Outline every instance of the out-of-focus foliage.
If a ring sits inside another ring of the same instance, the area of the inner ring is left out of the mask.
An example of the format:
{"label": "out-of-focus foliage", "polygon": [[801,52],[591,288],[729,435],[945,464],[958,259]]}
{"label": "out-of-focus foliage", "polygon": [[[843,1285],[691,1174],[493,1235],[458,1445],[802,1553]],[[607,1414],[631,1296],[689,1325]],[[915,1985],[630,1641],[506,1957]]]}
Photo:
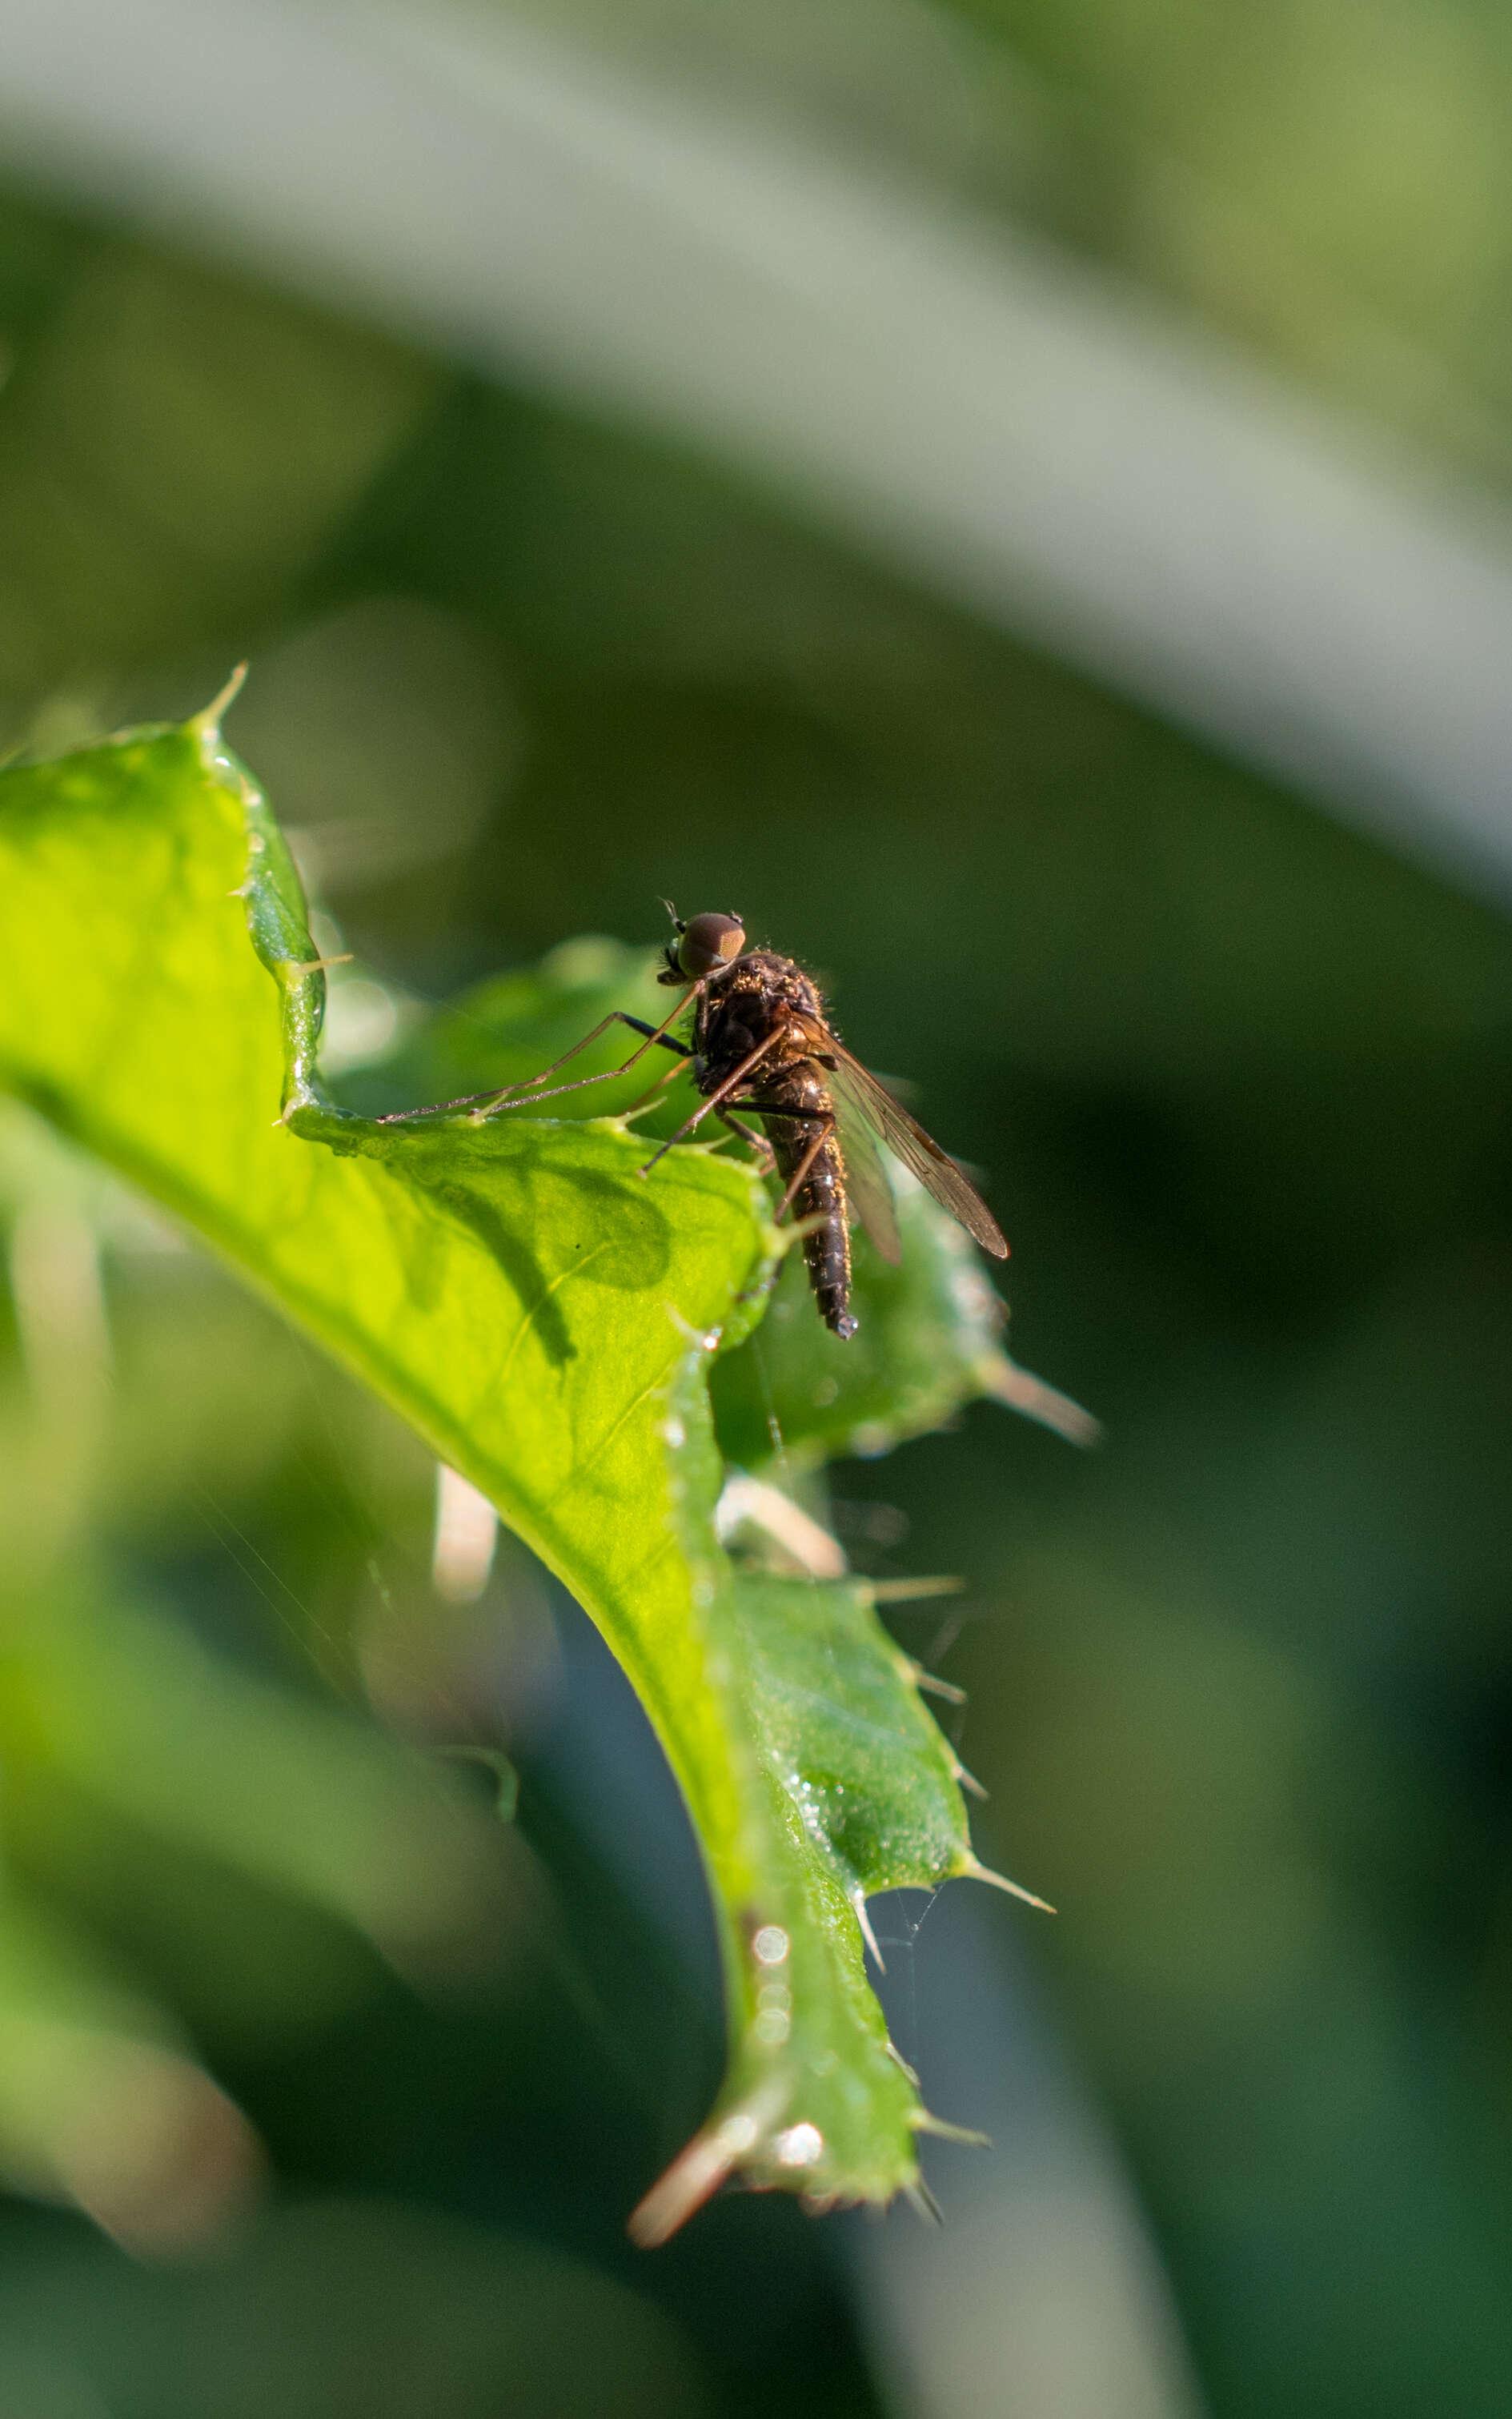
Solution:
{"label": "out-of-focus foliage", "polygon": [[358,2406],[373,2419],[404,2419],[424,2406],[465,2419],[492,2419],[504,2409],[526,2419],[611,2408],[632,2419],[698,2419],[706,2403],[679,2333],[632,2294],[586,2265],[498,2230],[387,2204],[335,2204],[282,2211],[233,2260],[187,2273],[121,2274],[94,2245],[38,2243],[0,2283],[0,2387],[15,2411],[108,2410],[125,2419],[201,2419],[210,2408],[231,2419],[328,2419],[332,2411]]}
{"label": "out-of-focus foliage", "polygon": [[[109,682],[167,645],[214,659],[220,632],[268,610],[317,559],[358,494],[415,423],[436,383],[435,375],[381,342],[154,256],[105,248],[83,263],[10,384],[0,478],[0,696],[12,701],[53,696],[48,736],[67,727],[70,689],[81,720],[109,702]],[[25,226],[18,229],[12,276],[37,274]]]}
{"label": "out-of-focus foliage", "polygon": [[[4,1845],[14,1879],[0,1899],[1,2173],[24,2189],[74,2201],[137,2247],[172,2247],[220,2230],[258,2179],[259,2150],[244,2119],[196,2062],[179,2013],[141,1985],[100,1939],[62,1912],[51,1889],[147,1860],[195,1871],[234,1904],[238,1882],[345,1920],[400,1959],[445,1960],[495,1903],[478,1828],[465,1802],[441,1780],[414,1772],[381,1739],[195,1648],[171,1623],[116,1603],[97,1580],[57,1575],[7,1590],[0,1614],[0,1747],[5,1758]],[[296,2024],[313,1984],[317,2005],[350,1993],[352,1953],[339,1954],[329,1980],[303,1964],[247,1979],[264,2007],[286,1995]],[[170,1916],[177,1955],[188,1961],[219,1956],[224,1920],[191,1887]]]}
{"label": "out-of-focus foliage", "polygon": [[1506,336],[1512,270],[1512,204],[1505,175],[1506,126],[1512,115],[1512,50],[1502,17],[1470,0],[1413,0],[1319,9],[1283,0],[1257,7],[1170,0],[1156,12],[1112,0],[785,0],[755,11],[733,0],[499,0],[505,12],[578,27],[647,73],[707,83],[766,112],[796,113],[822,141],[889,162],[933,192],[1036,225],[1076,253],[1116,266],[1362,414],[1505,481],[1512,465],[1512,357]]}
{"label": "out-of-focus foliage", "polygon": [[[445,1773],[415,1765],[377,1734],[194,1642],[160,1610],[127,1600],[85,1546],[89,1508],[111,1496],[111,1349],[100,1287],[100,1233],[131,1225],[101,1177],[76,1166],[8,1112],[3,1133],[13,1349],[0,1392],[6,1569],[0,1598],[0,1750],[6,1777],[0,1825],[5,1855],[0,2167],[14,2183],[75,2200],[139,2245],[192,2240],[225,2223],[257,2178],[260,2153],[244,2118],[198,2064],[185,2019],[217,1999],[225,2017],[301,2030],[373,1986],[358,1932],[398,1959],[435,1965],[477,1959],[469,1938],[501,1907],[482,1826]],[[147,1883],[170,1971],[161,1978],[111,1934]],[[133,1485],[128,1525],[152,1514]]]}
{"label": "out-of-focus foliage", "polygon": [[1512,367],[1503,330],[1512,256],[1504,158],[1512,65],[1504,24],[1471,0],[1399,0],[1392,7],[1318,11],[1285,0],[1257,9],[1177,0],[1155,18],[1105,0],[961,0],[959,15],[1024,60],[1053,115],[1055,157],[1072,162],[1087,232],[1096,248],[1168,288],[1355,405],[1506,475]]}

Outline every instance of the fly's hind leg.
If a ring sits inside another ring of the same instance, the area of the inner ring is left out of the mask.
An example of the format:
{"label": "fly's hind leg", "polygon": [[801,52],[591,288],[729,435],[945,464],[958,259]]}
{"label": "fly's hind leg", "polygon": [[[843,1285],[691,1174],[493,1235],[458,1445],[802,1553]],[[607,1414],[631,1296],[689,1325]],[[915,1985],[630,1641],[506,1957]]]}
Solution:
{"label": "fly's hind leg", "polygon": [[774,1223],[779,1223],[790,1210],[797,1194],[825,1144],[836,1130],[837,1119],[831,1115],[822,1125],[790,1181],[775,1213]]}
{"label": "fly's hind leg", "polygon": [[796,1112],[782,1105],[748,1102],[744,1104],[769,1117],[780,1117],[791,1123],[805,1126],[817,1125],[818,1129],[788,1185],[774,1215],[774,1223],[779,1223],[788,1212],[799,1190],[825,1144],[837,1132],[838,1120],[833,1112]]}
{"label": "fly's hind leg", "polygon": [[704,1098],[701,1105],[671,1136],[662,1142],[650,1160],[638,1172],[642,1179],[648,1177],[658,1163],[675,1145],[687,1140],[709,1113],[721,1113],[723,1104],[746,1084],[752,1070],[783,1037],[781,1027],[774,1026],[763,1040],[757,1043],[745,1059]]}
{"label": "fly's hind leg", "polygon": [[757,1152],[760,1163],[759,1172],[764,1177],[770,1177],[776,1171],[776,1157],[769,1138],[726,1110],[720,1109],[717,1113],[721,1122]]}

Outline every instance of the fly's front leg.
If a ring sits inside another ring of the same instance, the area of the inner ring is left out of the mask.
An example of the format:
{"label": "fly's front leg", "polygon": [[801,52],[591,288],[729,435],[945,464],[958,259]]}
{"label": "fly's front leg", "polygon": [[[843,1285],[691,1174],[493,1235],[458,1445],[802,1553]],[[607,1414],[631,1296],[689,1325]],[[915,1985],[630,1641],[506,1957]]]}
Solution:
{"label": "fly's front leg", "polygon": [[[625,1011],[612,1010],[591,1031],[533,1077],[505,1087],[490,1098],[489,1106],[475,1113],[479,1116],[486,1116],[491,1108],[516,1104],[520,1099],[532,1101],[550,1098],[622,1076],[637,1064],[654,1043],[674,1054],[680,1062],[693,1055],[687,1045],[673,1039],[666,1029],[687,1005],[681,1001],[662,1025],[656,1028]],[[546,1078],[600,1036],[612,1023],[620,1023],[644,1037],[639,1048],[619,1067],[541,1090]]]}
{"label": "fly's front leg", "polygon": [[[624,1011],[609,1011],[592,1030],[534,1076],[495,1091],[480,1093],[410,1111],[391,1113],[377,1122],[404,1122],[461,1108],[471,1109],[475,1122],[522,1098],[545,1099],[609,1080],[632,1068],[653,1043],[675,1054],[681,1061],[693,1054],[686,1045],[674,1040],[666,1029],[687,1003],[684,1000],[659,1028]],[[620,1023],[644,1037],[640,1048],[620,1067],[542,1090],[546,1078],[597,1039],[614,1023]]]}

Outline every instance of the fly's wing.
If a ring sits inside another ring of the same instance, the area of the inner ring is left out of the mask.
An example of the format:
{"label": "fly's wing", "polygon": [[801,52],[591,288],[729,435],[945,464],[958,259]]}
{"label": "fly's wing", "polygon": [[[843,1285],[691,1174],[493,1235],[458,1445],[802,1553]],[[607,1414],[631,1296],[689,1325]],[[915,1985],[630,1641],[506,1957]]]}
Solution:
{"label": "fly's wing", "polygon": [[[831,1037],[827,1047],[834,1058],[832,1086],[846,1140],[844,1146],[848,1170],[854,1164],[856,1132],[865,1121],[902,1163],[985,1250],[998,1257],[1007,1257],[1009,1247],[988,1208],[959,1168],[871,1073]],[[861,1197],[856,1203],[871,1232]],[[896,1252],[896,1229],[890,1217],[888,1221]]]}
{"label": "fly's wing", "polygon": [[863,1110],[838,1075],[831,1087],[839,1118],[847,1200],[879,1254],[893,1266],[899,1265],[902,1255],[890,1185]]}
{"label": "fly's wing", "polygon": [[[824,1069],[838,1120],[845,1175],[846,1200],[853,1225],[857,1219],[880,1255],[891,1265],[900,1265],[902,1254],[891,1188],[873,1137],[877,1121],[865,1105],[865,1095],[845,1085],[840,1063],[847,1057],[823,1020],[795,1012],[790,1019],[790,1031],[806,1044],[814,1061]],[[868,1086],[874,1082],[856,1062],[849,1062]]]}

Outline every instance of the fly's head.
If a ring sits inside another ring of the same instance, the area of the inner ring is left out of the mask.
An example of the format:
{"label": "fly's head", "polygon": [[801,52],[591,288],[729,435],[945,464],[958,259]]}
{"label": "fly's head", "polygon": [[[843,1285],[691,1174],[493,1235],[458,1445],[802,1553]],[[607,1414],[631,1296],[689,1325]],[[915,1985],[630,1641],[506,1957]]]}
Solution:
{"label": "fly's head", "polygon": [[669,987],[706,982],[729,968],[742,954],[747,945],[743,922],[739,916],[706,913],[687,920],[678,918],[669,903],[665,902],[673,920],[673,938],[665,946],[665,967],[656,979]]}

